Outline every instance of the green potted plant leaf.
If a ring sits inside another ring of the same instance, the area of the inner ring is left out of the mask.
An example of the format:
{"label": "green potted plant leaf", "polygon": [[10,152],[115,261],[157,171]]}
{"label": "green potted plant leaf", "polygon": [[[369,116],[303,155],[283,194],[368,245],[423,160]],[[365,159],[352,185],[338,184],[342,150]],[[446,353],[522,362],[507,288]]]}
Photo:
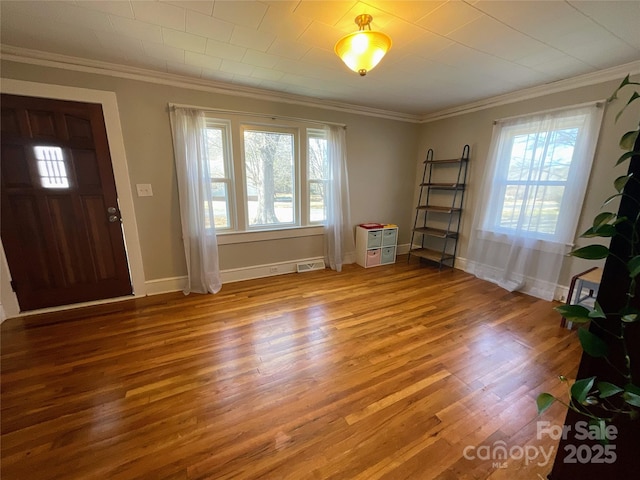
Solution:
{"label": "green potted plant leaf", "polygon": [[[637,196],[628,194],[630,187],[638,187],[640,181],[631,170],[626,174],[617,178],[613,182],[614,192],[603,203],[603,211],[596,215],[591,226],[581,236],[587,238],[610,239],[611,246],[596,243],[573,250],[570,255],[578,258],[619,262],[627,276],[623,281],[626,291],[613,306],[609,301],[605,309],[597,300],[592,310],[579,305],[564,305],[554,308],[567,320],[580,325],[578,336],[584,353],[595,362],[604,362],[608,375],[604,377],[596,375],[578,379],[572,383],[563,375],[558,378],[568,386],[568,401],[545,392],[537,396],[538,413],[542,413],[554,403],[558,402],[592,422],[602,425],[624,421],[632,421],[640,418],[640,388],[639,379],[634,377],[634,354],[638,347],[630,345],[629,328],[636,328],[640,318],[637,295],[640,276],[640,201]],[[619,141],[622,152],[615,165],[620,165],[640,155],[640,122],[637,128],[625,133]],[[621,208],[617,213],[609,211],[611,202],[618,199],[635,204],[632,215],[625,214]],[[634,82],[627,76],[607,101],[612,102],[618,98],[618,94],[631,88],[636,89],[640,83]],[[640,94],[635,89],[616,116],[615,121],[634,102],[640,98]],[[625,244],[623,249],[613,249],[614,242]]]}

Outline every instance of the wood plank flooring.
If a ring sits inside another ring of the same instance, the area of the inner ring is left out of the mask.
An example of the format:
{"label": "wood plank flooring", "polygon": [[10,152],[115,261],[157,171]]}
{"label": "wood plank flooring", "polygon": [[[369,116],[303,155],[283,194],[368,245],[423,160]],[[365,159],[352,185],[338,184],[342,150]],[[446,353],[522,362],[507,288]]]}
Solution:
{"label": "wood plank flooring", "polygon": [[[171,294],[80,311],[6,320],[1,327],[1,479],[79,479],[425,479],[543,479],[550,470],[553,458],[545,465],[542,455],[531,461],[516,456],[528,446],[528,452],[556,450],[557,442],[547,436],[537,438],[536,421],[562,425],[565,413],[559,404],[537,417],[534,398],[542,391],[565,393],[556,375],[574,377],[581,352],[575,333],[562,328],[551,303],[503,290],[460,271],[443,270],[400,259],[397,264],[367,269],[350,264],[339,274],[328,270],[286,275],[225,285],[217,296]],[[483,459],[498,444],[514,452],[505,460]]]}

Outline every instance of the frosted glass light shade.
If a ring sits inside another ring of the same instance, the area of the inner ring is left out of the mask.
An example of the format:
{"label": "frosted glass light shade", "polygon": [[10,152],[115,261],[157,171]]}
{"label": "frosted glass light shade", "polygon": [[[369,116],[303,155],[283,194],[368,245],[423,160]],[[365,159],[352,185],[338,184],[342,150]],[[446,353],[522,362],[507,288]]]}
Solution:
{"label": "frosted glass light shade", "polygon": [[391,47],[392,43],[390,37],[383,33],[375,31],[366,30],[362,30],[345,36],[337,42],[334,49],[336,53],[351,70],[358,73],[363,76],[377,65]]}

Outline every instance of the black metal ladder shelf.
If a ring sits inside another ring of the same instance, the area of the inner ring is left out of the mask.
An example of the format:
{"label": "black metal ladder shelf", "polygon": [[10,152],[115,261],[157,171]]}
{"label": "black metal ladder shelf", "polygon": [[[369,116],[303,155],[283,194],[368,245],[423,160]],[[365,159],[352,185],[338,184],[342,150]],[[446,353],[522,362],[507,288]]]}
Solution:
{"label": "black metal ladder shelf", "polygon": [[[460,159],[434,160],[434,153],[432,149],[428,150],[424,164],[424,168],[412,234],[408,260],[413,256],[437,263],[440,269],[444,266],[454,267],[457,249],[469,158],[469,145],[464,145]],[[447,176],[443,173],[445,169],[440,167],[457,167],[455,180],[451,175]]]}

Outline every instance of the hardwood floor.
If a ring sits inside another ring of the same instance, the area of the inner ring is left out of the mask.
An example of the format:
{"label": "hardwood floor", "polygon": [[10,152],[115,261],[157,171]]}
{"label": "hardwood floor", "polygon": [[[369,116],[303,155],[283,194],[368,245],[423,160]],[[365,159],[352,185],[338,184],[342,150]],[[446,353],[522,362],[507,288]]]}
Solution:
{"label": "hardwood floor", "polygon": [[[438,269],[400,259],[398,264],[367,269],[349,264],[341,274],[324,270],[225,285],[218,295],[173,294],[82,311],[8,320],[2,324],[1,479],[363,479],[539,479],[549,473],[558,443],[547,435],[537,438],[537,421],[563,424],[564,408],[557,404],[538,418],[534,398],[542,391],[565,394],[557,374],[574,377],[581,352],[575,333],[562,328],[551,303],[503,290],[460,271]],[[506,460],[485,459],[500,444],[512,452]],[[516,459],[523,451],[540,453],[536,460]],[[541,451],[554,453],[545,466]]]}

